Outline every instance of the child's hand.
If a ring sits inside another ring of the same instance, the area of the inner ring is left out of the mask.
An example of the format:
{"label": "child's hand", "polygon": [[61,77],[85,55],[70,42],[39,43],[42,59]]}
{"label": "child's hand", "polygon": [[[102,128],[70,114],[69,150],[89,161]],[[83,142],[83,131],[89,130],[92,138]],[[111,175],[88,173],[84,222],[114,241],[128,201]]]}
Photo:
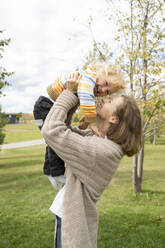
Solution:
{"label": "child's hand", "polygon": [[67,84],[66,89],[73,93],[73,94],[77,93],[77,89],[78,87],[79,81],[81,78],[81,76],[79,72],[71,74],[70,73],[68,80],[67,79]]}
{"label": "child's hand", "polygon": [[83,117],[80,121],[81,124],[78,126],[80,129],[84,130],[88,127],[89,123],[90,122],[85,122],[85,117]]}

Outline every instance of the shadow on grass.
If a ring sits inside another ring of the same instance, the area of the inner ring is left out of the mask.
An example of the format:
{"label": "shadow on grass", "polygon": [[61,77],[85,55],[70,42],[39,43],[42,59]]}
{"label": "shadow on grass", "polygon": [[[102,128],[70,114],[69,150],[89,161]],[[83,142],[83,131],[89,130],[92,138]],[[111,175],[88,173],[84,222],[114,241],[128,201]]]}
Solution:
{"label": "shadow on grass", "polygon": [[152,145],[154,147],[161,146],[165,146],[165,141],[163,140],[161,141],[157,141],[156,144],[151,144],[150,142],[146,142],[146,145]]}
{"label": "shadow on grass", "polygon": [[100,212],[99,224],[98,247],[101,248],[141,248],[156,248],[154,247],[164,248],[165,241],[164,228],[164,222],[157,221],[156,217],[152,216],[148,214],[138,214],[128,213],[124,208],[119,211],[113,210],[104,214]]}
{"label": "shadow on grass", "polygon": [[[163,174],[163,171],[158,169],[159,170],[152,170],[154,169],[149,170],[145,170],[145,169],[144,167],[143,176],[143,181],[150,179],[156,180],[154,179],[156,178],[163,179],[164,181],[165,175],[165,169]],[[115,178],[120,181],[121,179],[121,181],[130,182],[131,179],[132,181],[132,171],[130,170],[126,170],[122,171],[117,171],[115,175]]]}
{"label": "shadow on grass", "polygon": [[164,181],[165,175],[165,169],[163,174],[163,170],[158,170],[160,169],[156,170],[152,170],[154,169],[149,170],[145,170],[145,168],[143,174],[144,174],[143,179],[143,181],[150,179],[153,179],[155,182],[155,178],[160,179],[158,180],[163,179]]}
{"label": "shadow on grass", "polygon": [[[1,155],[0,160],[0,161],[3,160],[1,161],[6,160],[19,159],[25,159],[26,158],[26,154],[20,154],[16,156],[12,156],[2,157]],[[30,157],[39,157],[39,155],[37,154],[33,155],[30,155]],[[43,156],[44,156],[44,154],[40,154]]]}
{"label": "shadow on grass", "polygon": [[146,189],[141,191],[143,192],[141,193],[148,193],[152,195],[153,194],[165,195],[165,191],[154,191]]}
{"label": "shadow on grass", "polygon": [[11,162],[9,161],[6,163],[0,165],[0,169],[5,169],[14,168],[28,166],[34,166],[36,164],[42,164],[44,162],[44,158],[40,157],[38,155],[34,155],[29,158],[25,158],[27,159],[23,158],[22,159],[15,161],[12,160],[16,158],[11,159]]}
{"label": "shadow on grass", "polygon": [[3,190],[9,190],[24,189],[24,188],[28,190],[28,188],[37,187],[37,182],[38,184],[41,180],[41,177],[45,178],[45,177],[42,171],[42,167],[41,170],[36,172],[20,172],[13,175],[14,174],[10,175],[6,174],[7,175],[0,176],[0,189]]}

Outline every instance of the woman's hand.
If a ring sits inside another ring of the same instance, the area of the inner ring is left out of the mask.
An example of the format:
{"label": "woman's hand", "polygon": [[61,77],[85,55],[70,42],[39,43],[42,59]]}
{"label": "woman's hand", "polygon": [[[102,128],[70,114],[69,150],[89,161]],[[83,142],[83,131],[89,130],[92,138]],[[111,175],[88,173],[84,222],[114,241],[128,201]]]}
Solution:
{"label": "woman's hand", "polygon": [[66,89],[73,93],[73,94],[77,93],[77,90],[79,82],[81,78],[81,74],[78,72],[70,74],[68,80],[67,79],[67,84]]}

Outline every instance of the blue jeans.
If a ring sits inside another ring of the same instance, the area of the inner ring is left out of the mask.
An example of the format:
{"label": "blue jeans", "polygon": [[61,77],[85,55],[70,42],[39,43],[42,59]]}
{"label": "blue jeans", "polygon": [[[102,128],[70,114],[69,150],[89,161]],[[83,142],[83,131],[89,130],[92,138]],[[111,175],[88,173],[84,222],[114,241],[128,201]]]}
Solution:
{"label": "blue jeans", "polygon": [[56,233],[56,239],[55,240],[56,248],[62,248],[61,237],[61,218],[56,215],[57,224]]}

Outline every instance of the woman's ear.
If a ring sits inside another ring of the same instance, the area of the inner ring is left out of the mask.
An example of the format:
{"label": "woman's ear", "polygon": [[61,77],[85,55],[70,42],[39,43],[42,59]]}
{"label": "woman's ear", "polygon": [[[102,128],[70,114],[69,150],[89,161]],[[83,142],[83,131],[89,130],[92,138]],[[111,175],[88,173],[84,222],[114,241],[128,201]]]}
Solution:
{"label": "woman's ear", "polygon": [[119,122],[119,118],[116,116],[111,116],[109,119],[109,123],[118,124]]}

